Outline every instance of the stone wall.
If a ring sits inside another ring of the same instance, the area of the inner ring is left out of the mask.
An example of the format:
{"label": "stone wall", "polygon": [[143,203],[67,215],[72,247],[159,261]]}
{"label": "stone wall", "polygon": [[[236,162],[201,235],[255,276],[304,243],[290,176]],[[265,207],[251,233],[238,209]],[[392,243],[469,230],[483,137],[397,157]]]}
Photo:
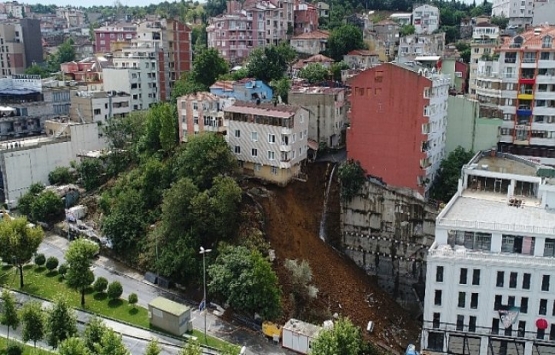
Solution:
{"label": "stone wall", "polygon": [[435,221],[437,214],[437,207],[426,203],[423,198],[411,190],[389,187],[377,180],[371,179],[363,187],[358,195],[349,202],[342,202],[341,211],[342,247],[345,253],[370,274],[377,276],[380,286],[390,293],[404,307],[416,313],[420,313],[419,298],[423,297],[425,271],[425,259],[428,249],[434,241]]}

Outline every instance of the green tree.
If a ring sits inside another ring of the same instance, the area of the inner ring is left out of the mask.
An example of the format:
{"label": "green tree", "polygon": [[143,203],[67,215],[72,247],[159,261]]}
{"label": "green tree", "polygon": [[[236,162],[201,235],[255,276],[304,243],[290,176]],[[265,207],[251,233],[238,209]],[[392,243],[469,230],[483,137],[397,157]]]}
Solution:
{"label": "green tree", "polygon": [[91,355],[91,352],[86,348],[85,344],[81,338],[77,337],[73,337],[62,340],[59,345],[58,352],[61,355]]}
{"label": "green tree", "polygon": [[93,285],[93,289],[97,292],[101,293],[105,292],[108,286],[108,281],[106,278],[102,277],[98,277],[94,283]]}
{"label": "green tree", "polygon": [[280,292],[277,277],[270,264],[258,251],[251,251],[244,247],[225,246],[220,248],[220,253],[214,263],[207,269],[210,277],[209,287],[211,292],[222,296],[229,305],[235,309],[252,314],[259,313],[263,319],[276,319],[280,314]]}
{"label": "green tree", "polygon": [[117,281],[113,281],[113,282],[109,284],[107,291],[108,296],[111,300],[115,300],[119,299],[123,292],[123,289],[121,283]]}
{"label": "green tree", "polygon": [[183,348],[179,353],[179,355],[201,355],[202,353],[202,349],[197,341],[193,340],[188,340]]}
{"label": "green tree", "polygon": [[78,239],[71,243],[66,253],[65,257],[69,265],[69,268],[66,275],[67,285],[81,293],[81,306],[85,307],[85,297],[86,289],[94,282],[94,275],[91,270],[92,263],[95,256],[99,250],[99,246],[95,243],[85,239]]}
{"label": "green tree", "polygon": [[63,263],[59,266],[58,270],[58,274],[65,278],[65,274],[66,275],[69,268],[67,263]]}
{"label": "green tree", "polygon": [[83,339],[85,347],[93,354],[96,352],[96,348],[101,344],[102,339],[108,328],[101,319],[97,317],[93,317],[87,324],[84,330],[83,335]]}
{"label": "green tree", "polygon": [[60,343],[66,339],[73,337],[77,334],[76,317],[75,313],[69,304],[66,298],[60,297],[54,301],[51,309],[47,313],[46,323],[47,335],[47,343],[54,348],[57,348]]}
{"label": "green tree", "polygon": [[49,173],[48,178],[50,185],[54,185],[61,184],[59,185],[74,183],[74,177],[68,167],[56,167],[54,170]]}
{"label": "green tree", "polygon": [[229,67],[225,59],[221,56],[216,48],[209,48],[203,50],[195,56],[193,63],[193,69],[191,75],[191,79],[192,81],[201,85],[206,89],[214,83],[220,75],[225,74],[229,71]]}
{"label": "green tree", "polygon": [[78,166],[77,170],[82,182],[84,188],[88,191],[90,191],[98,187],[102,184],[103,178],[102,180],[103,170],[102,164],[99,159],[91,158],[84,158]]}
{"label": "green tree", "polygon": [[46,260],[45,254],[39,253],[37,254],[36,254],[34,258],[34,262],[37,266],[41,267],[45,264]]}
{"label": "green tree", "polygon": [[73,40],[70,38],[66,40],[58,47],[58,49],[56,55],[56,59],[59,65],[60,64],[70,62],[74,60],[75,60],[75,50],[73,46],[74,44]]}
{"label": "green tree", "polygon": [[334,355],[338,354],[347,355],[359,355],[361,350],[363,347],[363,342],[360,328],[356,327],[348,318],[339,318],[335,323],[332,329],[323,329],[312,343],[310,355]]}
{"label": "green tree", "polygon": [[45,267],[51,272],[55,270],[58,266],[59,265],[59,261],[56,257],[50,256],[46,261]]}
{"label": "green tree", "polygon": [[15,296],[7,288],[2,291],[1,297],[2,305],[1,303],[0,324],[7,326],[7,338],[9,341],[9,336],[10,328],[16,330],[20,324],[20,320],[19,315],[17,310],[17,306]]}
{"label": "green tree", "polygon": [[134,111],[124,117],[118,118],[112,118],[107,124],[103,125],[103,133],[110,147],[116,150],[120,150],[131,151],[133,154],[136,150],[136,147],[146,128],[147,115],[147,111]]}
{"label": "green tree", "polygon": [[25,74],[30,75],[38,75],[42,78],[46,78],[50,76],[50,72],[41,66],[40,66],[35,63],[34,62],[31,66],[25,69]]}
{"label": "green tree", "polygon": [[194,81],[191,73],[184,73],[178,81],[176,81],[171,91],[171,101],[173,105],[179,97],[187,95],[198,92],[207,91],[205,90],[209,89],[202,84]]}
{"label": "green tree", "polygon": [[469,43],[460,41],[456,43],[456,48],[458,51],[461,57],[465,63],[470,63],[471,52],[471,48]]}
{"label": "green tree", "polygon": [[279,43],[281,44],[255,48],[249,56],[247,67],[248,75],[249,77],[253,77],[266,82],[270,82],[274,80],[279,80],[283,78],[286,71],[296,57],[296,53],[292,47],[285,43]]}
{"label": "green tree", "polygon": [[211,187],[215,177],[223,175],[233,174],[237,167],[237,161],[224,138],[220,135],[205,133],[190,137],[187,144],[184,149],[179,152],[176,157],[175,172],[178,177],[190,177],[200,189],[206,189]]}
{"label": "green tree", "polygon": [[21,311],[21,318],[23,325],[22,336],[24,342],[33,341],[34,346],[36,349],[36,343],[44,338],[45,334],[45,314],[43,310],[40,302],[34,301],[25,303]]}
{"label": "green tree", "polygon": [[342,79],[341,72],[350,68],[348,64],[344,61],[340,61],[332,64],[330,70],[332,77],[334,81],[341,81]]}
{"label": "green tree", "polygon": [[157,340],[156,339],[152,339],[147,346],[144,355],[158,355],[160,354],[162,349],[160,347]]}
{"label": "green tree", "polygon": [[20,276],[20,288],[23,288],[24,284],[23,266],[28,263],[36,252],[43,239],[44,233],[41,227],[33,227],[28,223],[26,218],[23,217],[14,219],[6,219],[0,223],[0,258],[5,261],[10,263],[18,268]]}
{"label": "green tree", "polygon": [[491,17],[490,22],[495,25],[500,26],[498,27],[502,30],[506,29],[507,26],[509,22],[509,18],[506,17],[502,15],[503,16],[495,16]]}
{"label": "green tree", "polygon": [[351,159],[341,165],[339,169],[338,174],[341,184],[341,194],[342,198],[346,201],[351,201],[359,192],[363,185],[366,180],[366,173],[358,161],[355,161]]}
{"label": "green tree", "polygon": [[275,101],[279,96],[284,104],[288,102],[288,95],[289,91],[291,88],[291,82],[292,81],[287,78],[282,78],[278,80],[273,80],[270,84],[274,92]]}
{"label": "green tree", "polygon": [[31,215],[32,206],[38,195],[43,191],[45,187],[42,183],[35,183],[30,186],[28,191],[19,199],[18,204],[18,209],[21,214],[27,216]]}
{"label": "green tree", "polygon": [[410,24],[406,24],[401,27],[399,32],[400,36],[404,37],[405,36],[411,35],[415,33],[415,28],[414,26]]}
{"label": "green tree", "polygon": [[455,194],[458,188],[458,183],[463,165],[467,164],[472,158],[474,154],[472,151],[467,151],[463,148],[459,146],[454,151],[450,152],[446,159],[441,162],[437,177],[431,186],[430,193],[431,198],[447,203]]}
{"label": "green tree", "polygon": [[328,76],[329,72],[322,64],[318,63],[311,63],[299,71],[299,77],[307,80],[310,84],[321,82],[325,80]]}
{"label": "green tree", "polygon": [[32,220],[37,221],[49,223],[53,223],[64,219],[65,213],[64,203],[60,196],[58,196],[54,191],[49,190],[42,192],[36,197],[31,206],[31,212],[30,216]]}
{"label": "green tree", "polygon": [[114,331],[108,328],[104,333],[101,339],[100,344],[96,344],[95,349],[97,355],[130,355],[130,353],[125,347],[123,343],[122,336]]}
{"label": "green tree", "polygon": [[128,297],[128,303],[134,308],[138,301],[138,297],[136,293],[130,293]]}
{"label": "green tree", "polygon": [[24,351],[24,348],[23,344],[13,342],[8,344],[5,350],[5,354],[8,355],[23,355]]}
{"label": "green tree", "polygon": [[327,44],[329,56],[336,61],[341,61],[344,55],[353,50],[365,48],[362,31],[359,28],[352,25],[343,25],[343,26],[336,28],[330,33]]}
{"label": "green tree", "polygon": [[316,287],[310,284],[312,280],[312,271],[309,264],[305,259],[300,262],[297,260],[286,259],[284,266],[289,273],[289,279],[292,286],[292,294],[299,312],[300,314],[308,304],[313,300],[317,298],[318,290]]}
{"label": "green tree", "polygon": [[165,151],[167,154],[173,150],[177,145],[178,143],[178,124],[176,116],[173,111],[174,110],[174,106],[167,103],[163,103],[157,105],[150,109],[151,113],[159,116],[160,124],[160,129],[159,136],[161,149]]}

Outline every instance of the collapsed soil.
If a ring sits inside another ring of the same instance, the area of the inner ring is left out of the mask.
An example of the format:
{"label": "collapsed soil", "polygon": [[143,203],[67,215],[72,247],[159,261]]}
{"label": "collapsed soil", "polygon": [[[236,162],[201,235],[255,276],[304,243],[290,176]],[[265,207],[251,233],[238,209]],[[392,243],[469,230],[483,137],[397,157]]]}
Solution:
{"label": "collapsed soil", "polygon": [[[317,300],[310,305],[311,313],[330,316],[336,314],[348,317],[353,323],[362,328],[365,338],[386,348],[397,351],[405,349],[408,344],[416,342],[420,331],[419,324],[384,291],[380,289],[375,279],[369,276],[353,262],[318,237],[323,208],[327,181],[332,168],[331,164],[324,163],[306,166],[308,177],[306,182],[294,181],[286,187],[268,186],[258,186],[268,191],[267,196],[256,198],[263,205],[265,217],[265,233],[275,253],[274,267],[279,277],[283,293],[284,319],[293,316],[293,305],[288,296],[291,292],[288,273],[284,266],[285,259],[307,260],[310,264],[313,275],[313,283],[319,290]],[[340,241],[339,188],[337,179],[333,180],[328,203],[327,238],[335,244]],[[366,332],[368,320],[375,322],[375,329],[371,335]]]}

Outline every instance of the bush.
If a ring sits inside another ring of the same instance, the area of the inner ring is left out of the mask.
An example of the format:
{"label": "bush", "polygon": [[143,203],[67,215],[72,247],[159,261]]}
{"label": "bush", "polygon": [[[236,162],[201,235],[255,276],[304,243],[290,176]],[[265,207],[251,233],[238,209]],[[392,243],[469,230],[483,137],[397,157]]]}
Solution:
{"label": "bush", "polygon": [[59,260],[55,257],[50,257],[46,260],[46,264],[45,265],[48,270],[51,271],[55,270],[58,266],[59,264]]}
{"label": "bush", "polygon": [[17,343],[11,343],[7,346],[6,351],[6,355],[22,355],[24,350],[23,346],[21,344]]}
{"label": "bush", "polygon": [[128,303],[135,307],[135,305],[138,301],[138,297],[136,293],[131,293],[128,297]]}
{"label": "bush", "polygon": [[110,283],[107,290],[107,294],[110,299],[114,300],[119,299],[123,292],[123,289],[121,283],[117,281],[113,281],[115,282]]}
{"label": "bush", "polygon": [[108,287],[108,282],[106,278],[102,277],[98,277],[95,282],[94,281],[93,287],[95,291],[100,293],[105,292],[107,287]]}
{"label": "bush", "polygon": [[74,178],[68,167],[56,167],[54,170],[49,173],[48,178],[50,184],[52,185],[73,183],[74,182]]}
{"label": "bush", "polygon": [[34,259],[34,263],[38,266],[43,266],[45,264],[46,260],[45,255],[41,253],[38,254],[37,253]]}
{"label": "bush", "polygon": [[58,272],[63,278],[67,272],[69,267],[68,266],[66,263],[64,263],[60,265],[58,269]]}

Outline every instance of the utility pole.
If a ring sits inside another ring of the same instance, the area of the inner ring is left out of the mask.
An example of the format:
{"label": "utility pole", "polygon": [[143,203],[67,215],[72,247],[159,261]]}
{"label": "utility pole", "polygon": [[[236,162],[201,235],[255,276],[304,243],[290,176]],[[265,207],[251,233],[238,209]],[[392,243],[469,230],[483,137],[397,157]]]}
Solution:
{"label": "utility pole", "polygon": [[[200,250],[200,252],[198,253],[202,254],[203,258],[203,274],[204,294],[204,298],[200,306],[202,312],[203,308],[204,308],[204,333],[205,343],[206,345],[207,339],[207,305],[206,284],[206,268],[205,257],[206,253],[208,253],[212,251],[211,249],[205,249],[201,245]],[[203,306],[204,303],[204,307]]]}

